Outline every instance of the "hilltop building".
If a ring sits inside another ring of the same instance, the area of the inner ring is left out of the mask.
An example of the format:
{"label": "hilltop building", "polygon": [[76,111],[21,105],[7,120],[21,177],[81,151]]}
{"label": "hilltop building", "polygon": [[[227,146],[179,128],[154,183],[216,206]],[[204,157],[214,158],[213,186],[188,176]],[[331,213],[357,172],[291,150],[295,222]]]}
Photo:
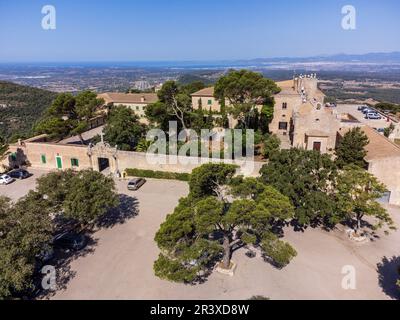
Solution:
{"label": "hilltop building", "polygon": [[[290,148],[294,147],[317,151],[324,153],[333,154],[338,143],[347,131],[355,127],[361,127],[369,139],[366,160],[369,172],[375,175],[389,190],[382,201],[395,205],[400,205],[400,147],[373,129],[360,123],[349,114],[339,114],[334,107],[324,105],[324,94],[319,90],[317,76],[313,74],[308,76],[300,76],[288,81],[278,82],[281,92],[275,95],[274,117],[270,125],[270,131],[276,134],[282,141],[282,148]],[[77,170],[90,168],[99,171],[108,170],[112,173],[121,172],[127,168],[133,168],[179,172],[190,172],[197,164],[183,167],[179,164],[157,165],[149,164],[144,153],[126,152],[110,147],[106,142],[102,141],[96,145],[85,146],[74,143],[69,144],[64,141],[57,143],[48,140],[46,135],[41,135],[10,146],[11,154],[6,164],[12,167],[27,163],[36,168],[47,169],[65,169],[70,168]],[[135,94],[105,93],[98,96],[105,100],[106,104],[127,106],[133,110],[145,121],[144,112],[147,105],[157,101],[157,94]],[[216,112],[221,112],[221,107],[218,100],[214,98],[214,88],[206,88],[192,95],[193,109],[201,107]],[[252,175],[256,175],[262,164],[258,162]],[[236,124],[231,120],[230,124],[233,128]]]}
{"label": "hilltop building", "polygon": [[197,110],[201,108],[204,110],[208,111],[217,112],[221,112],[221,106],[219,102],[214,96],[214,87],[208,87],[194,93],[191,95],[192,99],[192,103],[193,109]]}
{"label": "hilltop building", "polygon": [[141,93],[137,94],[115,93],[110,92],[108,93],[103,93],[98,95],[98,98],[104,99],[106,105],[110,105],[115,106],[122,105],[127,107],[133,110],[138,117],[139,117],[141,122],[146,123],[147,121],[145,117],[145,108],[150,104],[157,102],[158,98],[157,94],[153,93]]}

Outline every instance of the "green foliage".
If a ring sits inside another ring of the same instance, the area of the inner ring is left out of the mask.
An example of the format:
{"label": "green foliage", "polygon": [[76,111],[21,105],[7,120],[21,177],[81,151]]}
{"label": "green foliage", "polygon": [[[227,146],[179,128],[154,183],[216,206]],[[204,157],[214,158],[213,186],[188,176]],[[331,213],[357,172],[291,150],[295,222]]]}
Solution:
{"label": "green foliage", "polygon": [[154,270],[156,276],[162,279],[169,280],[175,282],[180,282],[189,283],[193,281],[196,277],[199,268],[194,267],[182,268],[182,264],[178,261],[170,259],[160,253],[158,260],[154,261]]}
{"label": "green foliage", "polygon": [[136,147],[136,152],[147,152],[150,147],[152,143],[152,142],[147,140],[144,137],[140,139]]}
{"label": "green foliage", "polygon": [[19,200],[15,205],[11,205],[10,200],[0,196],[0,294],[0,298],[9,298],[17,294],[30,288],[36,262],[36,256],[49,247],[52,239],[52,226],[50,217],[47,209],[46,202],[39,194],[31,191],[27,196]]}
{"label": "green foliage", "polygon": [[84,170],[73,176],[73,177],[69,183],[69,191],[65,198],[63,205],[64,213],[65,217],[76,220],[83,225],[87,225],[94,222],[105,214],[109,209],[117,207],[119,204],[119,200],[116,192],[114,180],[98,172],[90,170]]}
{"label": "green foliage", "polygon": [[337,160],[336,158],[337,165],[341,168],[353,164],[363,168],[365,167],[365,161],[364,159],[367,154],[365,148],[369,143],[368,137],[365,134],[361,129],[362,128],[357,127],[352,129],[344,135],[344,136],[339,142],[336,152]]}
{"label": "green foliage", "polygon": [[390,229],[395,229],[393,220],[387,211],[377,201],[377,199],[381,198],[386,190],[386,187],[377,180],[378,179],[368,172],[354,165],[345,167],[339,176],[338,181],[338,201],[341,211],[346,219],[355,220],[355,224],[354,229],[358,232],[361,226],[361,221],[364,216],[368,216],[376,220],[376,224],[372,227],[374,229],[382,228],[385,224]]}
{"label": "green foliage", "polygon": [[82,225],[87,225],[94,222],[103,215],[110,209],[118,206],[118,197],[116,193],[114,180],[99,173],[91,170],[85,170],[77,172],[70,170],[53,172],[39,178],[37,182],[37,192],[46,198],[47,204],[53,213],[61,213],[64,217],[76,220]]}
{"label": "green foliage", "polygon": [[174,180],[185,181],[189,181],[190,177],[190,174],[186,173],[177,173],[173,172],[155,171],[151,170],[133,169],[130,168],[125,170],[128,176],[135,177],[151,178],[160,179]]}
{"label": "green foliage", "polygon": [[[270,105],[272,96],[280,91],[280,90],[274,81],[263,77],[261,74],[246,70],[237,71],[233,70],[226,75],[220,78],[217,82],[214,89],[214,95],[220,102],[224,102],[227,98],[231,106],[229,112],[246,128],[254,128],[251,124],[252,118],[257,118],[254,113],[256,105]],[[267,118],[271,116],[267,113],[272,109],[264,109],[263,115]]]}
{"label": "green foliage", "polygon": [[159,101],[158,102],[151,104],[148,105],[145,109],[145,115],[149,122],[158,127],[162,130],[166,132],[168,132],[169,124],[170,121],[177,121],[177,117],[172,114],[167,109],[164,103]]}
{"label": "green foliage", "polygon": [[192,110],[192,106],[191,99],[190,95],[181,88],[176,82],[172,81],[166,81],[163,85],[158,94],[159,101],[164,104],[165,112],[177,119],[180,123],[183,129],[185,129],[188,127],[189,115]]}
{"label": "green foliage", "polygon": [[262,300],[260,301],[264,300],[265,301],[270,300],[270,298],[259,295],[254,295],[256,296],[253,296],[249,299],[247,300]]}
{"label": "green foliage", "polygon": [[169,121],[177,121],[180,127],[177,130],[189,128],[192,110],[191,91],[203,85],[196,83],[184,86],[181,86],[174,81],[166,81],[158,93],[159,101],[153,104],[148,105],[145,111],[145,115],[150,122],[165,131],[168,131],[168,125]]}
{"label": "green foliage", "polygon": [[38,178],[37,181],[37,189],[38,193],[44,196],[48,202],[48,206],[52,208],[53,212],[59,212],[63,210],[63,205],[68,194],[71,188],[71,182],[76,173],[71,170],[67,170],[65,171],[59,171],[51,172]]}
{"label": "green foliage", "polygon": [[4,108],[0,108],[0,135],[4,136],[7,140],[17,134],[24,137],[30,137],[33,133],[33,126],[43,115],[45,109],[49,107],[56,96],[53,92],[16,84],[8,82],[0,81],[0,103],[7,106]]}
{"label": "green foliage", "polygon": [[390,126],[385,128],[384,131],[384,133],[385,137],[389,138],[390,135],[394,132],[395,128],[394,124],[392,123],[390,123]]}
{"label": "green foliage", "polygon": [[194,81],[181,86],[181,90],[187,94],[190,95],[205,88],[205,86],[204,82],[200,81]]}
{"label": "green foliage", "polygon": [[[282,219],[289,219],[293,217],[294,211],[288,199],[271,187],[264,186],[255,179],[232,178],[236,170],[235,166],[226,165],[208,164],[194,170],[190,180],[190,192],[189,196],[180,200],[179,204],[162,225],[156,235],[155,240],[162,253],[154,265],[155,272],[158,277],[172,281],[193,283],[208,275],[210,271],[217,261],[223,257],[223,265],[226,269],[229,266],[233,247],[239,243],[246,244],[266,243],[270,238],[274,224]],[[294,255],[288,245],[282,245],[273,237],[274,243],[268,247],[269,252],[264,252],[273,260],[277,259],[276,264],[287,263]],[[286,251],[281,254],[280,250]]]}
{"label": "green foliage", "polygon": [[272,135],[268,135],[264,141],[263,150],[263,157],[267,159],[269,159],[274,156],[274,155],[280,151],[281,142],[279,138],[275,135],[274,134]]}
{"label": "green foliage", "polygon": [[273,261],[274,265],[279,268],[282,268],[289,264],[292,259],[297,256],[296,250],[286,242],[279,240],[276,236],[269,232],[268,234],[263,240],[261,244],[262,249],[263,249],[266,256]]}
{"label": "green foliage", "polygon": [[46,111],[44,118],[35,126],[35,132],[39,134],[47,134],[50,138],[59,140],[71,135],[79,135],[81,138],[81,142],[85,143],[80,135],[88,129],[88,121],[95,115],[95,111],[104,104],[104,100],[98,99],[95,93],[88,91],[80,92],[75,98],[72,94],[66,93],[62,93],[57,96],[50,107]]}
{"label": "green foliage", "polygon": [[145,132],[145,127],[139,123],[138,118],[135,114],[130,108],[123,106],[117,106],[111,110],[107,123],[104,129],[104,139],[112,146],[117,146],[120,150],[129,151],[134,151],[140,140],[142,139]]}
{"label": "green foliage", "polygon": [[1,136],[0,137],[0,160],[2,160],[8,150],[8,145],[6,141],[6,139]]}
{"label": "green foliage", "polygon": [[274,112],[274,105],[275,103],[273,98],[272,98],[268,101],[266,101],[261,110],[261,112],[259,122],[259,128],[263,134],[265,134],[269,132],[269,126],[272,120],[273,120]]}
{"label": "green foliage", "polygon": [[[379,104],[375,105],[375,108],[382,111],[389,111],[394,114],[400,113],[400,104],[386,103],[378,103]],[[397,100],[400,101],[400,99]]]}
{"label": "green foliage", "polygon": [[293,149],[289,150],[283,150],[275,154],[270,158],[269,163],[263,166],[260,172],[262,176],[261,178],[264,183],[269,184],[278,190],[283,194],[289,197],[295,208],[295,216],[297,220],[301,225],[305,225],[319,223],[333,223],[337,222],[336,211],[336,203],[334,191],[334,186],[337,173],[337,168],[335,164],[331,159],[329,155],[322,155],[318,152],[298,149]]}
{"label": "green foliage", "polygon": [[210,196],[216,196],[215,190],[216,186],[221,185],[227,184],[234,175],[237,169],[237,166],[233,165],[209,163],[195,169],[192,172],[189,183],[191,195],[196,198],[200,198]]}

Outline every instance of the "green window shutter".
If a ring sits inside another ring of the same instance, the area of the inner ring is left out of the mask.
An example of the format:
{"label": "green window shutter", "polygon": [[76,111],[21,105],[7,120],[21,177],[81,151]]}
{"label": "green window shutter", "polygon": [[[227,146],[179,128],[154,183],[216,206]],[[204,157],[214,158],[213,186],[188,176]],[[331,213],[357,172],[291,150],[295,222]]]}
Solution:
{"label": "green window shutter", "polygon": [[208,100],[208,105],[212,105],[212,100]]}
{"label": "green window shutter", "polygon": [[16,153],[12,153],[10,156],[12,161],[16,161],[17,159],[17,154]]}
{"label": "green window shutter", "polygon": [[41,155],[41,160],[42,164],[46,164],[47,162],[46,155]]}
{"label": "green window shutter", "polygon": [[79,167],[79,160],[77,159],[71,159],[71,166],[74,167]]}

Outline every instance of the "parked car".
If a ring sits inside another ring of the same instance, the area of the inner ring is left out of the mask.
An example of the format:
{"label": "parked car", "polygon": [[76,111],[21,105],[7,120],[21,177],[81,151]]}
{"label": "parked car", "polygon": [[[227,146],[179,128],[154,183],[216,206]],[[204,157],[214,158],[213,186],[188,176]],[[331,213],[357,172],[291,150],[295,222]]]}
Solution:
{"label": "parked car", "polygon": [[367,119],[376,120],[381,120],[382,118],[379,114],[372,112],[368,113],[367,113],[365,118]]}
{"label": "parked car", "polygon": [[358,111],[363,111],[365,109],[369,107],[366,106],[359,106],[358,109]]}
{"label": "parked car", "polygon": [[365,114],[370,113],[374,113],[375,111],[369,108],[366,108],[362,110],[362,113]]}
{"label": "parked car", "polygon": [[135,191],[137,190],[146,183],[146,180],[142,178],[135,178],[137,179],[130,180],[128,183],[128,190]]}
{"label": "parked car", "polygon": [[53,242],[55,247],[62,249],[77,251],[81,250],[86,247],[87,243],[88,243],[88,239],[85,235],[74,233],[69,233],[65,232],[67,233],[62,233],[55,236]]}
{"label": "parked car", "polygon": [[0,176],[0,185],[7,185],[13,182],[15,180],[9,176],[10,175],[5,174]]}
{"label": "parked car", "polygon": [[47,247],[49,248],[44,248],[40,253],[35,256],[36,260],[35,269],[36,272],[40,272],[41,269],[53,259],[55,255],[54,251],[52,247]]}
{"label": "parked car", "polygon": [[15,179],[20,179],[20,180],[28,178],[32,175],[27,171],[23,169],[17,169],[8,173],[9,176]]}

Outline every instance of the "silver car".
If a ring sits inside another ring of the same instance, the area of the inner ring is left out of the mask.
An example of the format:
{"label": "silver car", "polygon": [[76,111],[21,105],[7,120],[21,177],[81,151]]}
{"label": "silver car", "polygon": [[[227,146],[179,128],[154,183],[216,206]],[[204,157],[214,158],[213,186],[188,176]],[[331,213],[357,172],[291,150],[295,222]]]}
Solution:
{"label": "silver car", "polygon": [[128,182],[128,190],[135,191],[137,190],[146,183],[146,180],[142,178],[135,178],[137,179],[133,179]]}
{"label": "silver car", "polygon": [[7,185],[13,182],[15,180],[8,175],[5,174],[0,176],[0,185]]}

